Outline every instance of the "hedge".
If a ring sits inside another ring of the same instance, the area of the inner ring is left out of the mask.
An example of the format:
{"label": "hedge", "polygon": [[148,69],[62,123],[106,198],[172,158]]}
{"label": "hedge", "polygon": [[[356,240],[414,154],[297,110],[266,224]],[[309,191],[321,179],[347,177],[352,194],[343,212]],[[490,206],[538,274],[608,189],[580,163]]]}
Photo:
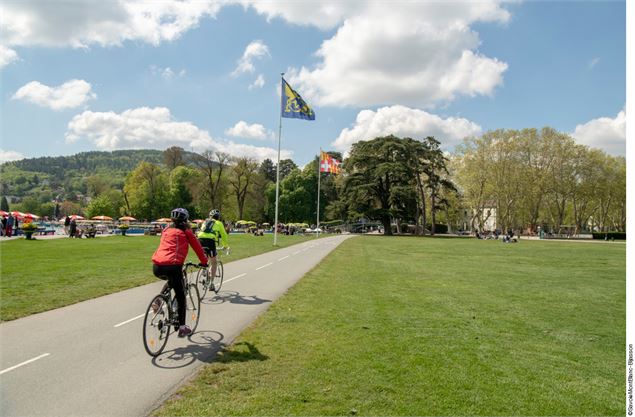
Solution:
{"label": "hedge", "polygon": [[624,232],[594,232],[593,235],[593,239],[608,240],[626,240],[626,233]]}

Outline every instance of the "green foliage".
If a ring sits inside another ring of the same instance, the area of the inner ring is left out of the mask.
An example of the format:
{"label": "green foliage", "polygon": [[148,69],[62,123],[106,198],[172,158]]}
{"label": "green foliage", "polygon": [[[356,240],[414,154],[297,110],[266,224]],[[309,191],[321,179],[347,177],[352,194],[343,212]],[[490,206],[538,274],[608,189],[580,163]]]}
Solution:
{"label": "green foliage", "polygon": [[116,203],[112,201],[111,197],[107,194],[103,194],[98,197],[94,198],[89,204],[85,211],[87,217],[90,218],[96,216],[104,215],[115,218],[119,216],[119,212],[116,208]]}
{"label": "green foliage", "polygon": [[276,182],[276,168],[273,162],[268,158],[261,163],[261,164],[259,168],[259,173],[266,179],[271,182]]}
{"label": "green foliage", "polygon": [[292,172],[297,169],[298,169],[297,165],[290,159],[282,159],[284,160],[280,160],[280,179],[281,181],[285,178]]}
{"label": "green foliage", "polygon": [[599,150],[577,144],[569,135],[558,132],[551,128],[540,129],[500,130],[487,132],[479,137],[467,139],[457,150],[453,163],[456,181],[462,192],[464,206],[470,213],[469,223],[472,229],[482,229],[486,212],[494,208],[499,228],[504,229],[509,227],[536,230],[538,225],[547,225],[558,233],[562,225],[575,225],[578,233],[592,226],[604,230],[625,230],[626,163],[624,157],[612,157]]}
{"label": "green foliage", "polygon": [[124,188],[131,210],[131,215],[139,219],[144,219],[150,221],[167,215],[171,209],[169,199],[169,183],[167,174],[160,166],[146,162],[141,162],[127,178]]}
{"label": "green foliage", "polygon": [[199,217],[199,212],[194,202],[193,195],[196,185],[201,182],[202,176],[196,169],[180,165],[171,171],[170,176],[170,208],[179,207],[187,209],[192,219]]}
{"label": "green foliage", "polygon": [[344,163],[344,169],[348,174],[343,183],[342,195],[348,206],[349,210],[364,214],[370,218],[380,219],[384,226],[385,234],[392,234],[390,224],[391,216],[403,210],[407,202],[411,198],[410,186],[413,176],[413,172],[405,162],[410,158],[411,152],[410,143],[394,136],[388,136],[355,143],[352,148],[349,157]]}

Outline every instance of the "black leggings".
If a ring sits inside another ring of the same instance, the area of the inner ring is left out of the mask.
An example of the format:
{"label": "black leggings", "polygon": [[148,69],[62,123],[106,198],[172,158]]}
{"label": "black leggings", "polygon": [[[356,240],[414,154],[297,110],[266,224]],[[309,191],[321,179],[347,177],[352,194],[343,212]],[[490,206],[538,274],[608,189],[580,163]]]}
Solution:
{"label": "black leggings", "polygon": [[175,292],[178,303],[178,311],[179,325],[185,325],[186,304],[184,288],[183,287],[183,278],[182,265],[159,265],[153,264],[153,272],[156,277],[167,280],[166,286],[172,288]]}

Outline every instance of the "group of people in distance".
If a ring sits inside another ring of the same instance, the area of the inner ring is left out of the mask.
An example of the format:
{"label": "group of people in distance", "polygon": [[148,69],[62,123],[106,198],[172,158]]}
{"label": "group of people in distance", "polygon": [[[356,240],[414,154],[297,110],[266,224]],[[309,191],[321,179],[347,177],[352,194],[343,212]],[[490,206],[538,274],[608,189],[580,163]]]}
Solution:
{"label": "group of people in distance", "polygon": [[[500,231],[496,230],[490,234],[481,233],[477,230],[475,235],[477,239],[498,239],[500,235]],[[507,232],[507,234],[503,235],[502,240],[505,243],[517,243],[517,237],[515,237],[514,232],[510,227]]]}
{"label": "group of people in distance", "polygon": [[0,236],[12,237],[14,231],[18,229],[18,218],[13,216],[12,213],[8,213],[7,216],[3,216],[1,220],[0,227]]}
{"label": "group of people in distance", "polygon": [[171,213],[172,224],[162,231],[159,247],[152,256],[153,272],[156,277],[166,280],[168,285],[175,291],[178,307],[179,328],[178,337],[184,337],[189,335],[193,332],[185,323],[185,312],[186,308],[185,291],[183,287],[183,268],[190,245],[195,252],[200,262],[200,267],[208,267],[208,257],[212,264],[212,277],[216,272],[217,242],[229,249],[228,236],[224,226],[220,219],[220,212],[215,209],[210,211],[209,216],[202,225],[198,233],[198,239],[194,234],[189,225],[189,212],[183,208],[175,208]]}
{"label": "group of people in distance", "polygon": [[84,227],[83,229],[78,227],[76,220],[77,219],[66,216],[64,222],[64,229],[66,234],[71,238],[82,238],[82,236],[86,236],[88,238],[94,238],[97,232],[96,228],[94,224],[90,224]]}

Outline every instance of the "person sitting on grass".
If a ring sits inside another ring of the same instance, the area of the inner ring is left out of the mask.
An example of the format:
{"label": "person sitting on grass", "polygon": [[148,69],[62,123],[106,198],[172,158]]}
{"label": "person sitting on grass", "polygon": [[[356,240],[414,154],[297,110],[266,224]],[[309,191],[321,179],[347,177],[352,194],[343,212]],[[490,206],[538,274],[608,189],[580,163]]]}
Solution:
{"label": "person sitting on grass", "polygon": [[204,250],[189,226],[189,212],[183,208],[177,208],[171,211],[172,224],[162,232],[159,246],[152,257],[153,272],[156,277],[167,280],[166,286],[174,289],[178,305],[178,312],[179,326],[178,337],[184,337],[189,335],[193,332],[185,323],[186,307],[185,290],[183,286],[183,265],[187,257],[189,246],[193,248],[202,266],[207,268],[207,259]]}

